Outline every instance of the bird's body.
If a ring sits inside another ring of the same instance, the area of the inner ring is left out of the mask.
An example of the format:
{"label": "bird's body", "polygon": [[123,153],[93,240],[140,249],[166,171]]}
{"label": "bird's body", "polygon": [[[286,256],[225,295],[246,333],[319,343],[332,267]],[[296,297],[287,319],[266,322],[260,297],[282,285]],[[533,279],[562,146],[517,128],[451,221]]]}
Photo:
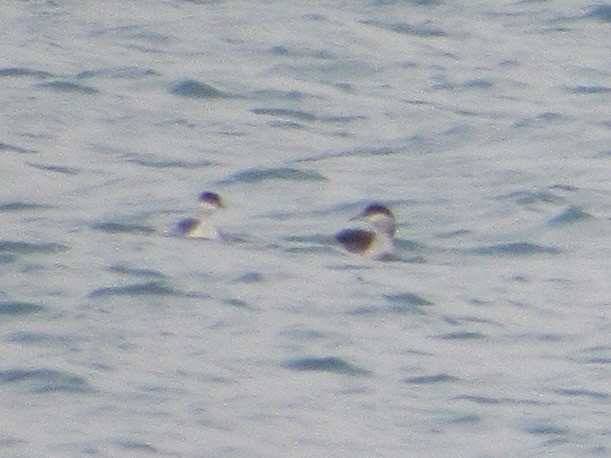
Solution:
{"label": "bird's body", "polygon": [[359,229],[345,229],[336,234],[336,241],[342,245],[349,252],[358,254],[363,253],[369,249],[372,245],[376,236],[375,232]]}
{"label": "bird's body", "polygon": [[220,238],[217,230],[207,221],[203,219],[187,218],[178,222],[175,227],[175,232],[179,235],[190,238],[216,240]]}

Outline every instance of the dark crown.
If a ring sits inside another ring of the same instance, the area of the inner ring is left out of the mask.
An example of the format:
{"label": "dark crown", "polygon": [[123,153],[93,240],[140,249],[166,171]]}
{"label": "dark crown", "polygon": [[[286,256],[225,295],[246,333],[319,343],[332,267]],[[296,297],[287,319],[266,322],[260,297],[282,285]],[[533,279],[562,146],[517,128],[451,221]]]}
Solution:
{"label": "dark crown", "polygon": [[362,216],[366,217],[375,214],[384,214],[390,217],[394,217],[393,213],[385,206],[381,204],[371,204],[363,211]]}
{"label": "dark crown", "polygon": [[204,192],[202,192],[199,197],[199,201],[209,203],[215,205],[219,207],[223,207],[223,205],[220,197],[217,193],[208,191]]}

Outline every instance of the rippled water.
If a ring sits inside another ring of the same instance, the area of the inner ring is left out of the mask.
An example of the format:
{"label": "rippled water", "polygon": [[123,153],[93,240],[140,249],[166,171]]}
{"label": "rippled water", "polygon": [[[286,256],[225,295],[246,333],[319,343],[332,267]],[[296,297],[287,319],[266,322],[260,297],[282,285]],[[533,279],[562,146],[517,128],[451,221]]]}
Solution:
{"label": "rippled water", "polygon": [[[0,453],[4,456],[106,455],[219,456],[335,455],[390,456],[605,455],[609,453],[609,239],[609,81],[610,5],[593,2],[563,1],[454,2],[444,1],[349,1],[299,5],[291,2],[172,1],[82,3],[65,1],[8,2],[2,5],[1,93],[0,306],[2,354],[0,358]],[[333,245],[331,237],[372,200],[389,204],[400,219],[396,259],[383,263],[348,255]],[[197,212],[196,196],[205,189],[220,192],[229,204],[216,221],[229,240],[219,244],[167,236],[172,224]]]}

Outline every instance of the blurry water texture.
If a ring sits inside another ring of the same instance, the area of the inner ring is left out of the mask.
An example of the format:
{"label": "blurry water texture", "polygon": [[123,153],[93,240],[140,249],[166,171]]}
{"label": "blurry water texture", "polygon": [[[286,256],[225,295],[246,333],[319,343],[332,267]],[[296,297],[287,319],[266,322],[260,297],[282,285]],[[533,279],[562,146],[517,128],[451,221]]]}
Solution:
{"label": "blurry water texture", "polygon": [[[609,450],[610,142],[609,96],[610,4],[591,1],[527,1],[376,0],[323,2],[196,0],[83,2],[40,0],[2,3],[0,61],[0,344],[0,456],[154,455],[169,456],[457,456],[607,455]],[[350,255],[333,245],[333,235],[373,200],[391,206],[399,221],[396,258],[385,263]],[[216,222],[228,241],[216,243],[167,236],[177,220],[197,215],[197,195],[204,190],[218,191],[228,203]]]}

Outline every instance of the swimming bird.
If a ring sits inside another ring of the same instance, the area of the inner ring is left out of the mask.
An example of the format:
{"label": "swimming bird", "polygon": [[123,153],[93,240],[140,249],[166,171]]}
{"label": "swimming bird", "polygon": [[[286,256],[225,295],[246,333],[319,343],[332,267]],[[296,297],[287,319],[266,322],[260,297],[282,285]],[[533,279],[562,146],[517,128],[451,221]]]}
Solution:
{"label": "swimming bird", "polygon": [[218,231],[210,223],[210,219],[213,213],[217,210],[225,207],[223,201],[219,195],[215,192],[205,191],[198,196],[198,200],[200,204],[200,218],[187,218],[180,221],[175,225],[175,234],[191,238],[208,239],[221,239]]}
{"label": "swimming bird", "polygon": [[368,206],[358,215],[350,220],[366,223],[373,229],[348,228],[341,231],[335,235],[335,241],[348,251],[356,254],[360,254],[377,259],[384,259],[389,257],[394,252],[393,240],[396,230],[396,221],[393,212],[382,204],[376,203]]}

